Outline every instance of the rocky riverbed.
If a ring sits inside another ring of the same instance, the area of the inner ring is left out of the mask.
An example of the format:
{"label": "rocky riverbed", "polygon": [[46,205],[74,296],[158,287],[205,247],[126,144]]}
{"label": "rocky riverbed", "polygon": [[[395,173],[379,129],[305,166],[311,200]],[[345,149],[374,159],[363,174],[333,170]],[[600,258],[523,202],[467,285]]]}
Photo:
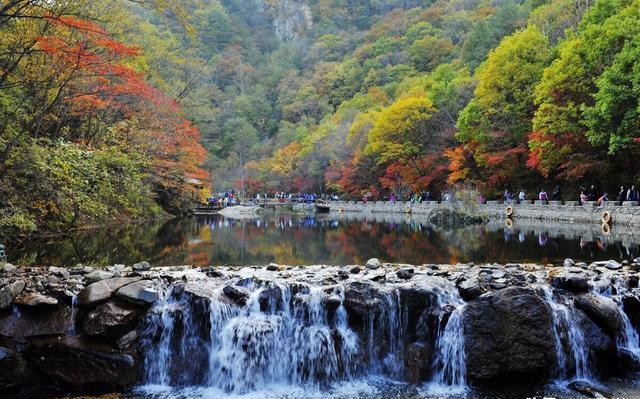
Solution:
{"label": "rocky riverbed", "polygon": [[384,264],[373,258],[363,266],[295,266],[275,265],[235,268],[152,267],[144,261],[129,267],[118,265],[98,270],[80,265],[69,268],[23,268],[5,264],[0,269],[0,396],[26,397],[35,389],[55,393],[81,393],[126,392],[147,387],[213,387],[223,392],[241,394],[262,389],[274,383],[322,388],[331,383],[374,375],[415,384],[444,388],[446,392],[464,392],[468,387],[508,384],[518,380],[529,384],[557,382],[584,393],[606,392],[608,388],[600,383],[616,377],[632,380],[640,365],[640,344],[636,330],[640,323],[640,260],[624,262],[577,263],[569,259],[562,265],[508,264],[410,265]]}

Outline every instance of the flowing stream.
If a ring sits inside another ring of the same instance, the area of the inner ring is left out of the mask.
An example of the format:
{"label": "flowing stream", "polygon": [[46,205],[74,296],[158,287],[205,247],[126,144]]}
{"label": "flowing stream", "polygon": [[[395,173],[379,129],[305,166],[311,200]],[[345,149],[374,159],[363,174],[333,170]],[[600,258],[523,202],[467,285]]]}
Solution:
{"label": "flowing stream", "polygon": [[[593,376],[590,368],[588,348],[585,342],[584,334],[575,317],[575,313],[571,311],[570,306],[559,301],[555,298],[551,287],[542,284],[540,287],[550,308],[552,321],[557,360],[557,378],[559,383],[563,383],[569,380],[580,380],[593,381]],[[568,353],[565,353],[565,347],[569,348]]]}

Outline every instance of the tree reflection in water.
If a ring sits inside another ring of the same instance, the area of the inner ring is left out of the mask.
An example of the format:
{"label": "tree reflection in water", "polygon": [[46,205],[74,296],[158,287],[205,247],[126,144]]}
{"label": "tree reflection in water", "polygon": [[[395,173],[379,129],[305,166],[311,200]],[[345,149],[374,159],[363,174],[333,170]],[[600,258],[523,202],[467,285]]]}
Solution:
{"label": "tree reflection in water", "polygon": [[55,265],[70,266],[80,263],[90,265],[130,264],[145,259],[156,265],[259,265],[273,262],[292,265],[321,264],[344,265],[365,263],[370,257],[378,257],[384,261],[414,264],[484,262],[559,262],[568,257],[578,260],[628,259],[638,256],[639,234],[615,229],[606,236],[598,226],[557,224],[527,221],[508,227],[501,221],[460,229],[444,230],[433,227],[424,219],[402,215],[331,215],[296,217],[286,215],[254,219],[234,220],[216,216],[176,220],[117,228],[108,228],[55,239],[31,241],[21,248],[9,248],[10,261],[20,264]]}

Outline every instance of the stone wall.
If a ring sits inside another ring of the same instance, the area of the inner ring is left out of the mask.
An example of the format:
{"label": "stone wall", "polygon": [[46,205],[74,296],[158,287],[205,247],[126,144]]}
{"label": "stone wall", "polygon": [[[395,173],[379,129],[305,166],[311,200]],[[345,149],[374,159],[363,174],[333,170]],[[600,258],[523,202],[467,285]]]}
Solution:
{"label": "stone wall", "polygon": [[[602,215],[604,211],[610,211],[613,224],[628,226],[640,226],[640,206],[636,203],[626,203],[622,205],[615,202],[610,202],[600,206],[594,203],[579,205],[576,201],[541,203],[537,201],[511,205],[513,209],[512,220],[527,219],[545,220],[574,223],[581,223],[602,224]],[[499,201],[490,201],[486,204],[463,205],[462,203],[441,203],[433,201],[426,203],[412,203],[408,201],[401,201],[393,203],[382,201],[371,201],[366,204],[360,201],[339,201],[331,203],[331,212],[342,213],[400,213],[416,215],[426,215],[440,208],[458,207],[472,213],[494,219],[505,219],[507,205]]]}

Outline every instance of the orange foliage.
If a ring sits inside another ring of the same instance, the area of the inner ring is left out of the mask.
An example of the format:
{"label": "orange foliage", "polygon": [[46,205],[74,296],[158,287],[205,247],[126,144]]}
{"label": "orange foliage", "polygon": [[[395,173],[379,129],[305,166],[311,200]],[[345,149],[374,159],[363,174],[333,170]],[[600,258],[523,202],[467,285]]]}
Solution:
{"label": "orange foliage", "polygon": [[156,183],[166,188],[187,189],[186,178],[207,179],[209,174],[200,167],[206,159],[206,150],[200,143],[200,132],[194,124],[182,117],[180,107],[176,102],[145,81],[144,75],[125,64],[128,60],[139,55],[140,49],[118,42],[96,23],[74,17],[48,17],[49,21],[58,28],[54,34],[39,37],[37,41],[38,47],[48,58],[64,97],[62,101],[69,105],[70,112],[82,117],[100,111],[113,114],[114,120],[122,119],[135,121],[137,127],[133,141],[147,152],[151,159],[150,171],[157,178]]}

